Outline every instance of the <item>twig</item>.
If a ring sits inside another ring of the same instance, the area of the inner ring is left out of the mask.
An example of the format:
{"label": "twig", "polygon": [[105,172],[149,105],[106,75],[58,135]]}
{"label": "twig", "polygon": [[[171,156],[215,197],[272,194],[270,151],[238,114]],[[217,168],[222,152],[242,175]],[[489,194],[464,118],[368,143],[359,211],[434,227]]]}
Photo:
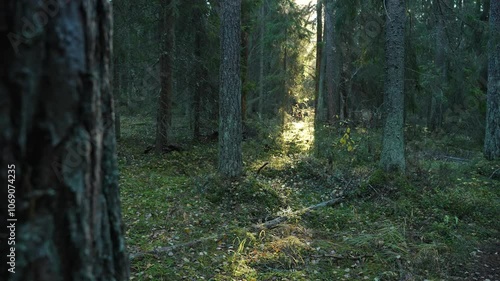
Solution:
{"label": "twig", "polygon": [[391,17],[389,15],[386,4],[386,0],[382,1],[384,2],[384,8],[387,16],[390,22],[391,21],[392,21]]}
{"label": "twig", "polygon": [[257,171],[257,176],[261,171],[261,170],[269,164],[268,162],[264,163]]}
{"label": "twig", "polygon": [[440,156],[446,160],[458,162],[465,162],[469,161],[468,159],[456,157],[450,156],[443,155],[445,156]]}
{"label": "twig", "polygon": [[499,171],[500,171],[500,168],[496,169],[490,176],[489,179],[492,179],[495,174]]}

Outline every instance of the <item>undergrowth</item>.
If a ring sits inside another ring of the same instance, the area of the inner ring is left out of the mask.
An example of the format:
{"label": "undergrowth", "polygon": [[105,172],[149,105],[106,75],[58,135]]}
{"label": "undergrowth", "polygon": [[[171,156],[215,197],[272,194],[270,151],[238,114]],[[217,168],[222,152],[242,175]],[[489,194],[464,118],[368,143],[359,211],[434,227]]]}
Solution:
{"label": "undergrowth", "polygon": [[[244,142],[245,176],[235,180],[220,179],[216,174],[217,142],[185,144],[185,151],[159,155],[143,153],[144,148],[153,142],[153,127],[142,121],[124,117],[122,121],[122,138],[119,142],[120,187],[128,248],[131,253],[147,253],[143,257],[132,260],[132,280],[468,280],[463,273],[471,268],[470,253],[499,236],[500,198],[500,163],[482,160],[479,150],[457,147],[457,141],[443,138],[427,141],[417,133],[415,138],[408,140],[407,151],[408,170],[405,175],[386,174],[376,166],[380,155],[381,132],[375,129],[338,127],[324,127],[311,136],[310,123],[289,125],[284,135],[277,135],[273,125],[256,125],[258,135]],[[343,198],[337,206],[321,208],[293,218],[273,229],[254,232],[250,226],[332,198]],[[149,254],[152,249],[188,243],[159,254]]]}

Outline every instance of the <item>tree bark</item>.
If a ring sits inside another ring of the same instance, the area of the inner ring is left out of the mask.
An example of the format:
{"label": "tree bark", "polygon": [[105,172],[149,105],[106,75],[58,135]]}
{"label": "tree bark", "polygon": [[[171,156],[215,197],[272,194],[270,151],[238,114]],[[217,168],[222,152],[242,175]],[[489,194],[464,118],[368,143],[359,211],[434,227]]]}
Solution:
{"label": "tree bark", "polygon": [[322,48],[322,56],[321,54],[322,59],[320,69],[319,78],[319,82],[318,97],[315,114],[315,120],[316,124],[322,123],[327,121],[327,109],[325,106],[325,87],[326,65],[326,48]]}
{"label": "tree bark", "polygon": [[120,61],[117,57],[113,61],[113,67],[112,65],[113,73],[113,78],[112,82],[113,88],[114,104],[116,105],[114,113],[115,113],[115,131],[116,139],[119,140],[121,136],[121,127],[119,111],[119,96],[122,89],[121,88],[121,76],[119,70]]}
{"label": "tree bark", "polygon": [[[6,25],[0,24],[0,38],[13,38],[15,41],[0,40],[0,139],[1,146],[0,161],[0,179],[5,185],[8,181],[8,174],[14,175],[11,183],[15,198],[15,210],[11,211],[17,221],[8,224],[15,224],[15,245],[9,245],[3,239],[6,228],[2,226],[0,238],[1,270],[0,280],[73,281],[116,280],[129,280],[129,271],[120,210],[113,112],[113,98],[110,84],[111,36],[111,3],[105,0],[85,1],[23,1],[10,0],[3,4],[6,17],[1,19]],[[35,10],[39,16],[46,16],[46,24],[40,25],[29,34],[25,32],[29,26]],[[11,247],[15,247],[15,275],[7,271],[6,255],[12,251]],[[0,207],[2,224],[6,222],[7,204],[1,203]],[[7,201],[7,185],[0,191],[2,199]]]}
{"label": "tree bark", "polygon": [[194,117],[193,124],[194,122],[193,131],[193,139],[200,140],[201,136],[200,127],[201,101],[207,88],[208,72],[205,66],[202,50],[205,42],[206,42],[206,26],[203,9],[206,4],[206,2],[202,0],[197,0],[193,12],[194,15],[193,20],[193,25],[195,28],[195,48],[194,53],[196,60],[194,66],[196,75],[194,83],[195,83],[195,91],[193,99],[193,113]]}
{"label": "tree bark", "polygon": [[260,120],[262,120],[264,108],[264,88],[265,90],[264,82],[265,84],[264,77],[264,62],[265,48],[264,44],[265,42],[264,38],[265,28],[265,7],[267,1],[263,0],[261,4],[259,15],[260,20],[259,41],[259,88],[258,93],[259,97],[258,102],[258,115]]}
{"label": "tree bark", "polygon": [[240,29],[241,11],[241,0],[221,0],[221,40],[220,44],[221,50],[220,82],[219,103],[219,158],[218,169],[220,174],[225,177],[236,177],[241,175],[242,171],[242,150],[241,146],[242,138],[241,94],[240,65],[240,49],[241,33]]}
{"label": "tree bark", "polygon": [[317,112],[318,102],[320,83],[320,76],[322,57],[323,37],[322,39],[323,33],[323,24],[322,17],[323,17],[322,13],[323,9],[322,0],[317,0],[317,4],[316,10],[317,14],[316,23],[317,24],[316,31],[316,57],[315,80],[315,112]]}
{"label": "tree bark", "polygon": [[160,57],[160,76],[161,90],[159,100],[159,105],[157,119],[156,134],[155,149],[157,153],[161,153],[169,143],[169,133],[171,125],[172,113],[172,98],[174,89],[173,84],[173,64],[175,45],[175,21],[173,7],[173,0],[162,0],[161,4],[162,24],[161,44],[162,47]]}
{"label": "tree bark", "polygon": [[445,6],[442,2],[443,0],[433,2],[434,8],[434,13],[436,18],[435,33],[436,38],[435,55],[435,66],[437,71],[435,79],[433,92],[432,94],[428,126],[431,131],[434,131],[441,128],[443,120],[444,104],[445,97],[444,92],[447,86],[447,74],[446,57],[448,46],[448,42],[446,32],[446,25]]}
{"label": "tree bark", "polygon": [[386,171],[394,171],[405,172],[404,137],[403,127],[404,99],[404,52],[405,4],[405,0],[386,0],[387,11],[386,26],[386,61],[385,94],[384,99],[386,115],[383,139],[383,146],[381,158],[381,166]]}
{"label": "tree bark", "polygon": [[241,110],[242,120],[245,121],[246,119],[247,103],[248,91],[248,87],[247,83],[248,79],[249,57],[249,51],[250,47],[249,42],[249,35],[247,31],[242,31],[241,38],[242,57],[241,60],[243,64],[241,73],[242,85],[242,93]]}
{"label": "tree bark", "polygon": [[488,78],[487,105],[486,128],[484,148],[485,157],[490,160],[500,159],[500,1],[491,1],[490,12],[490,33],[488,49],[489,53]]}
{"label": "tree bark", "polygon": [[334,1],[335,0],[326,0],[325,19],[325,38],[326,60],[326,87],[327,93],[326,97],[327,105],[327,118],[329,122],[333,124],[336,118],[339,118],[340,100],[340,94],[338,90],[338,66],[337,53],[335,41]]}

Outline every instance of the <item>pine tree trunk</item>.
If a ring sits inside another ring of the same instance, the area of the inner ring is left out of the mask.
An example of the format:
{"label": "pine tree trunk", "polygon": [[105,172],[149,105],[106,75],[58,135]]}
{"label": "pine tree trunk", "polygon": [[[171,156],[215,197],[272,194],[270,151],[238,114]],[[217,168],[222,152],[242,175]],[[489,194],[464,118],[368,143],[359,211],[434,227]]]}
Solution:
{"label": "pine tree trunk", "polygon": [[161,90],[159,100],[159,105],[157,119],[156,134],[155,149],[157,153],[161,153],[169,143],[169,133],[171,124],[172,114],[173,79],[173,53],[175,49],[175,22],[174,13],[172,5],[172,0],[162,0],[161,10],[162,18],[161,40],[160,69]]}
{"label": "pine tree trunk", "polygon": [[334,0],[326,0],[325,19],[325,37],[326,59],[326,86],[327,116],[328,121],[333,124],[336,118],[338,119],[340,107],[340,94],[338,86],[339,78],[338,66],[339,62],[338,57],[338,53],[336,49],[335,39],[334,12]]}
{"label": "pine tree trunk", "polygon": [[318,97],[315,114],[315,121],[317,124],[326,122],[327,120],[327,109],[325,105],[325,87],[326,65],[326,48],[322,48],[322,59],[320,68],[319,81]]}
{"label": "pine tree trunk", "polygon": [[445,6],[441,1],[433,2],[434,8],[434,12],[436,17],[435,34],[436,38],[435,57],[435,66],[437,70],[437,74],[435,78],[434,87],[431,99],[430,113],[428,126],[432,132],[438,129],[442,126],[443,119],[444,103],[445,97],[444,92],[447,86],[447,79],[446,56],[448,46],[447,39],[445,21]]}
{"label": "pine tree trunk", "polygon": [[199,140],[201,136],[200,129],[201,100],[204,90],[203,86],[207,83],[205,82],[207,78],[205,74],[207,72],[203,68],[202,62],[201,51],[202,46],[201,45],[201,36],[200,32],[196,32],[195,39],[195,54],[197,61],[195,66],[197,75],[196,76],[197,81],[195,81],[195,91],[193,99],[193,112],[194,118],[193,123],[193,137],[195,140]]}
{"label": "pine tree trunk", "polygon": [[194,54],[196,58],[195,65],[194,64],[196,76],[194,81],[195,85],[195,91],[193,99],[193,113],[194,117],[193,124],[194,122],[193,131],[193,139],[199,140],[201,136],[200,130],[200,126],[201,104],[202,97],[208,86],[207,84],[208,74],[204,64],[202,53],[202,49],[204,46],[205,32],[206,34],[205,25],[203,22],[203,16],[202,5],[206,5],[203,0],[197,0],[195,6],[193,13],[194,13],[193,24],[196,28],[195,33],[195,49]]}
{"label": "pine tree trunk", "polygon": [[[120,210],[113,112],[112,90],[109,81],[111,73],[111,3],[105,0],[87,1],[23,1],[8,0],[5,6],[6,12],[5,25],[0,24],[0,37],[5,38],[10,37],[14,41],[0,40],[0,98],[1,102],[0,119],[0,166],[2,170],[0,179],[3,184],[7,183],[7,166],[12,165],[8,174],[15,175],[15,181],[11,182],[15,198],[15,223],[15,245],[8,245],[3,239],[6,228],[2,227],[0,250],[2,254],[0,280],[47,281],[107,281],[129,280],[129,271]],[[32,32],[28,40],[23,29],[31,29],[25,19],[32,19],[34,10],[46,16],[49,23]],[[15,247],[15,274],[8,273],[5,258],[12,250],[5,247]],[[0,216],[7,215],[7,206],[3,202],[0,206]],[[0,189],[1,197],[7,200],[7,185]],[[6,217],[0,217],[1,222],[6,222]]]}
{"label": "pine tree trunk", "polygon": [[249,58],[249,36],[248,32],[243,32],[242,30],[241,38],[242,56],[241,60],[243,64],[241,73],[242,87],[241,110],[242,120],[245,121],[246,119],[247,103],[248,93],[247,80],[248,76]]}
{"label": "pine tree trunk", "polygon": [[241,175],[242,171],[242,152],[241,148],[242,136],[241,93],[240,66],[240,36],[241,0],[221,0],[221,55],[220,78],[219,107],[219,160],[218,169],[220,174],[225,177],[236,177]]}
{"label": "pine tree trunk", "polygon": [[487,106],[486,128],[484,148],[485,157],[490,160],[500,159],[500,1],[491,1],[490,12],[490,35],[488,48],[489,52],[488,79]]}
{"label": "pine tree trunk", "polygon": [[259,118],[261,121],[264,113],[264,98],[265,100],[264,91],[265,87],[264,74],[264,67],[265,45],[264,47],[265,42],[264,38],[265,34],[265,10],[266,0],[263,0],[261,5],[260,12],[260,18],[261,24],[260,22],[259,43],[259,91],[258,112]]}
{"label": "pine tree trunk", "polygon": [[320,76],[322,56],[323,32],[322,12],[323,8],[322,1],[324,0],[317,0],[317,4],[316,11],[317,12],[316,19],[317,23],[316,32],[316,57],[315,80],[315,112],[317,112],[320,83]]}
{"label": "pine tree trunk", "polygon": [[405,166],[404,141],[403,124],[404,102],[404,39],[405,17],[405,1],[401,0],[386,0],[387,9],[386,28],[386,63],[385,92],[384,99],[386,115],[383,140],[383,146],[381,158],[381,166],[386,171],[394,171],[405,172]]}

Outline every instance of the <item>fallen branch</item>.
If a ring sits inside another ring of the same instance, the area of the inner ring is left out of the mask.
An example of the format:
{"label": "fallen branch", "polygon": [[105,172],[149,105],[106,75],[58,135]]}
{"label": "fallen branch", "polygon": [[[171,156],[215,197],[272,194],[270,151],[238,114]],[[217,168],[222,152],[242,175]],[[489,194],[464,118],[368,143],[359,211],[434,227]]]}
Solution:
{"label": "fallen branch", "polygon": [[458,157],[448,156],[445,155],[440,157],[444,159],[445,160],[447,160],[453,162],[467,162],[470,160],[468,159]]}
{"label": "fallen branch", "polygon": [[272,220],[262,223],[254,225],[252,228],[256,231],[273,228],[286,221],[293,217],[300,216],[301,216],[313,210],[324,207],[331,206],[332,206],[342,201],[342,198],[336,198],[331,200],[319,203],[291,213],[286,215],[280,216]]}
{"label": "fallen branch", "polygon": [[[335,205],[343,200],[343,198],[337,198],[328,201],[322,202],[318,204],[310,206],[283,216],[280,216],[272,220],[259,224],[252,226],[252,230],[257,231],[273,228],[286,221],[293,217],[301,216],[313,210],[324,207],[331,206]],[[200,243],[207,241],[212,240],[216,241],[221,239],[225,234],[215,234],[213,235],[184,243],[169,246],[161,247],[155,249],[150,251],[144,252],[140,252],[133,254],[129,254],[129,259],[132,261],[136,259],[141,258],[147,255],[157,255],[167,253],[183,248],[191,247]]]}

